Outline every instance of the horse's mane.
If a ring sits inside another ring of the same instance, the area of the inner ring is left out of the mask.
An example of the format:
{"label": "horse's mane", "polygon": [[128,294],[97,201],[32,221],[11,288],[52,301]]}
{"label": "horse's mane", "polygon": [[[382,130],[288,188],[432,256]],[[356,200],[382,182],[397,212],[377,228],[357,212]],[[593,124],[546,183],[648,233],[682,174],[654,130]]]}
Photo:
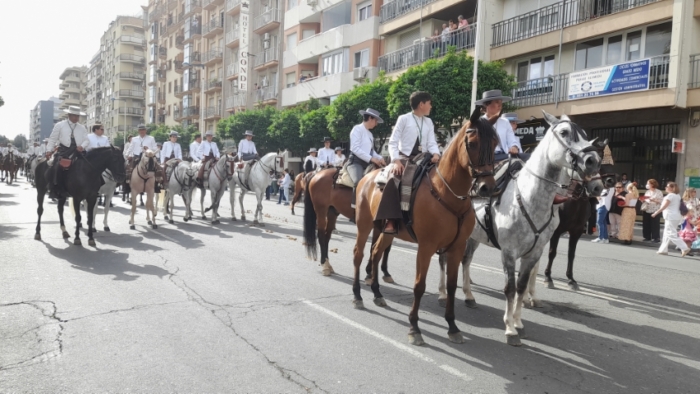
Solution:
{"label": "horse's mane", "polygon": [[86,155],[87,158],[91,158],[98,155],[103,154],[104,154],[110,150],[111,150],[115,147],[111,146],[101,147],[95,148],[87,152]]}

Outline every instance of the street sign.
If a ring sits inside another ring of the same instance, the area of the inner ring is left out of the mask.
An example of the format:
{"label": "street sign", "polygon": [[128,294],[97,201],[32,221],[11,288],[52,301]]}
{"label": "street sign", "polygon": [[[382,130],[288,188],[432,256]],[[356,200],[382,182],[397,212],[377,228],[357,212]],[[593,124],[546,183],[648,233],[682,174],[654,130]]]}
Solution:
{"label": "street sign", "polygon": [[697,188],[695,189],[700,188],[700,177],[689,177],[689,179],[688,186],[690,187]]}
{"label": "street sign", "polygon": [[596,68],[570,73],[568,91],[568,99],[573,100],[593,97],[648,90],[649,84],[650,58],[636,61]]}

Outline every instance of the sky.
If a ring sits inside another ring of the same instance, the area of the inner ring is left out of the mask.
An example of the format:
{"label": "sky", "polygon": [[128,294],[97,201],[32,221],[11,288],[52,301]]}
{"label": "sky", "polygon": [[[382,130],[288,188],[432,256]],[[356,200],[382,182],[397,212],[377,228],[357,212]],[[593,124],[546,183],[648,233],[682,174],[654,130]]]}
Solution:
{"label": "sky", "polygon": [[59,96],[59,77],[66,67],[88,65],[92,57],[99,50],[100,38],[117,15],[140,15],[148,0],[22,0],[18,1],[0,0],[0,95],[6,104],[0,108],[0,134],[12,139],[19,134],[29,135],[29,113],[39,101]]}

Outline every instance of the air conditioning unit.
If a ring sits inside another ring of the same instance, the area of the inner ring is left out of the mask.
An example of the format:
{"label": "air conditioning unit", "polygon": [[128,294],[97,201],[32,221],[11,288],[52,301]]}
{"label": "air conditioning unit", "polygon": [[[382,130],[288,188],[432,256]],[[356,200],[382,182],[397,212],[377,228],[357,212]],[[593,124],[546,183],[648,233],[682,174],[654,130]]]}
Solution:
{"label": "air conditioning unit", "polygon": [[364,81],[367,77],[369,70],[368,68],[364,67],[358,67],[353,70],[353,79],[357,81]]}

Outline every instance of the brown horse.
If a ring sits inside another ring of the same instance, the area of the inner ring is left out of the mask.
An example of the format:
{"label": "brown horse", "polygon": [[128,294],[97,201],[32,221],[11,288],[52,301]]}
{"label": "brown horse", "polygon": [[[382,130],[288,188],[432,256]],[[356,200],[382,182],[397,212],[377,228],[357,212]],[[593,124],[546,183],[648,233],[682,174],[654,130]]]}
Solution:
{"label": "brown horse", "polygon": [[291,201],[291,211],[292,215],[295,215],[295,209],[294,211],[295,204],[300,201],[303,194],[303,190],[305,189],[306,182],[305,177],[305,173],[301,172],[295,178],[295,189],[293,198]]}
{"label": "brown horse", "polygon": [[17,165],[17,157],[10,150],[7,155],[2,158],[2,165],[1,169],[4,173],[3,180],[5,180],[8,185],[13,183],[16,178],[17,171],[19,167]]}
{"label": "brown horse", "polygon": [[[379,306],[387,306],[377,282],[379,257],[392,244],[394,237],[418,244],[416,263],[417,270],[414,288],[414,301],[409,316],[410,325],[409,342],[415,345],[425,344],[418,326],[418,314],[421,298],[425,290],[425,282],[432,257],[436,252],[445,253],[448,261],[447,284],[448,297],[445,318],[449,326],[448,335],[450,341],[463,344],[464,338],[455,323],[454,304],[459,266],[467,241],[475,226],[475,215],[469,193],[475,192],[480,196],[489,196],[495,187],[493,172],[494,151],[499,139],[493,127],[499,116],[488,119],[479,117],[481,108],[477,107],[466,124],[460,130],[446,149],[438,164],[429,170],[415,191],[412,217],[415,240],[405,226],[401,226],[397,235],[381,233],[371,249],[372,273],[372,290],[374,294],[374,303]],[[380,233],[383,223],[374,220],[381,198],[382,191],[376,186],[375,179],[379,171],[375,171],[361,179],[357,189],[357,210],[356,217],[358,230],[354,252],[354,278],[353,287],[355,308],[364,309],[360,290],[359,275],[365,244],[371,232]]]}

